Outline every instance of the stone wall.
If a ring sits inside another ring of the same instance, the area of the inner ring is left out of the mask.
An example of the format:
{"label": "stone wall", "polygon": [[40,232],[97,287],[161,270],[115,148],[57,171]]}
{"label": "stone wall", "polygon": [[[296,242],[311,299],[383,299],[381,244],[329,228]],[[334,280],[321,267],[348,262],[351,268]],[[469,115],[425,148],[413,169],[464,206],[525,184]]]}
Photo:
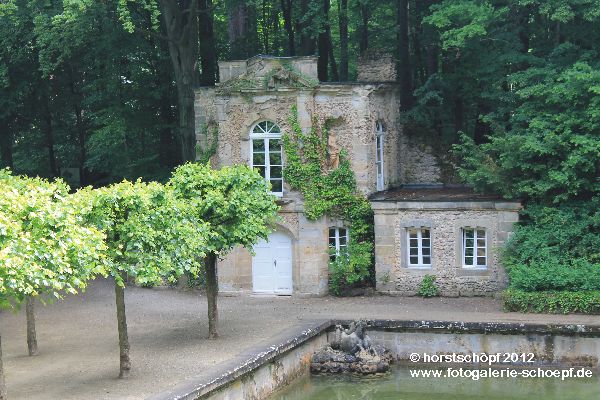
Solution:
{"label": "stone wall", "polygon": [[367,52],[359,57],[357,65],[357,82],[392,82],[396,81],[396,68],[395,61],[391,54],[387,53],[373,52]]}
{"label": "stone wall", "polygon": [[[499,259],[501,249],[507,240],[518,217],[519,203],[509,202],[465,202],[461,203],[445,202],[374,202],[375,222],[376,283],[378,291],[401,295],[415,295],[425,274],[434,275],[442,296],[459,296],[492,295],[506,286],[507,278]],[[462,264],[462,256],[461,229],[466,226],[487,228],[487,267],[482,269],[464,268]],[[431,226],[432,264],[430,268],[416,268],[407,266],[407,249],[406,228],[412,226]]]}

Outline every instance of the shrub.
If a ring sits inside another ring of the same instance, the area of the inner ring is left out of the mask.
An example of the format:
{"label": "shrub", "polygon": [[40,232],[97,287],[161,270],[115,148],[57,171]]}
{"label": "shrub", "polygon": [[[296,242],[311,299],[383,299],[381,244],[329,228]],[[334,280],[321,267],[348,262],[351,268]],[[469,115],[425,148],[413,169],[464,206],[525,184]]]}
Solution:
{"label": "shrub", "polygon": [[342,295],[345,290],[350,288],[357,284],[362,283],[368,278],[372,260],[371,256],[373,248],[371,242],[354,243],[350,241],[347,251],[340,254],[333,260],[329,262],[329,287],[331,292],[337,296]]}
{"label": "shrub", "polygon": [[428,297],[434,297],[439,295],[439,290],[435,283],[436,277],[435,275],[425,275],[419,287],[417,294],[425,298]]}
{"label": "shrub", "polygon": [[536,291],[581,291],[600,290],[600,227],[600,199],[596,198],[591,200],[558,207],[531,206],[526,211],[523,225],[519,226],[509,242],[504,255],[504,264],[510,279],[510,288],[531,292]]}
{"label": "shrub", "polygon": [[503,293],[504,308],[508,311],[546,313],[573,313],[600,314],[600,291],[586,291],[572,292],[568,291],[554,292],[527,292],[520,290],[509,289]]}

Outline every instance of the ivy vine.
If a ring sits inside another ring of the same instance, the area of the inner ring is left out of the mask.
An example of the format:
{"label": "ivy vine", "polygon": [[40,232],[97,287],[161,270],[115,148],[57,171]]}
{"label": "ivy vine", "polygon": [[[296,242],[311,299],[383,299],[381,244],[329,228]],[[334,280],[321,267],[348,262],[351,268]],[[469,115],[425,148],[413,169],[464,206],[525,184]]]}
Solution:
{"label": "ivy vine", "polygon": [[373,277],[374,246],[373,213],[368,199],[357,190],[356,180],[346,151],[342,150],[339,156],[338,168],[331,168],[327,144],[328,130],[331,120],[326,120],[322,125],[314,116],[311,131],[304,134],[298,121],[297,108],[293,105],[289,119],[291,133],[283,135],[283,145],[286,157],[286,166],[283,171],[284,178],[291,188],[299,191],[304,197],[305,214],[309,220],[316,220],[326,215],[344,221],[350,232],[350,238],[346,252],[337,256],[329,265],[330,273],[329,282],[331,291],[335,294],[339,294],[344,290],[356,284],[366,282]]}
{"label": "ivy vine", "polygon": [[209,138],[209,125],[203,125],[202,130],[202,135],[206,138],[207,142],[207,146],[204,150],[197,142],[196,147],[196,162],[201,164],[205,164],[216,154],[218,145],[218,129],[215,125],[211,130],[211,138]]}

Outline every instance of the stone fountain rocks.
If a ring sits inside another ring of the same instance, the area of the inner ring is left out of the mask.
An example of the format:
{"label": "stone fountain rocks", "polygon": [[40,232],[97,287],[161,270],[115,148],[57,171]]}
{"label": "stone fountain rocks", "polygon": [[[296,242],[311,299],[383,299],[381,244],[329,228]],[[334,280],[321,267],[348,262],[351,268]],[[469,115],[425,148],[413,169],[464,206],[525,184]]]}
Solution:
{"label": "stone fountain rocks", "polygon": [[371,374],[385,372],[389,370],[389,366],[392,361],[392,356],[390,351],[381,346],[373,345],[369,337],[366,332],[366,321],[351,322],[349,329],[345,329],[340,325],[336,325],[333,342],[327,347],[313,354],[311,361],[311,372],[318,373],[335,373],[352,372],[364,374]]}

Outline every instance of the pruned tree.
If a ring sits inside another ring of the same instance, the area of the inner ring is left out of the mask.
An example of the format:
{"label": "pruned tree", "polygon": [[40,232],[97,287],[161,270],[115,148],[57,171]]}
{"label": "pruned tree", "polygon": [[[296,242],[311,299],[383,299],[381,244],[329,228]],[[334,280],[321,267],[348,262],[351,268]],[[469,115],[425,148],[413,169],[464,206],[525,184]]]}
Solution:
{"label": "pruned tree", "polygon": [[[75,293],[86,286],[88,280],[105,271],[104,256],[104,235],[97,229],[86,224],[81,215],[80,205],[68,193],[69,187],[61,181],[51,182],[38,178],[29,178],[13,175],[7,170],[0,170],[0,249],[0,300],[14,308],[36,296],[43,295],[59,298],[66,293]],[[5,400],[7,395],[4,380],[0,349],[0,399]]]}
{"label": "pruned tree", "polygon": [[213,339],[218,337],[218,320],[217,297],[218,293],[217,270],[217,258],[224,256],[236,246],[240,245],[249,249],[261,238],[266,239],[271,230],[277,214],[278,207],[264,178],[247,166],[241,165],[214,170],[208,165],[188,163],[176,169],[169,183],[178,198],[190,206],[186,209],[190,219],[206,223],[208,228],[204,265],[206,273],[209,326],[209,338]]}
{"label": "pruned tree", "polygon": [[159,183],[144,183],[139,180],[133,183],[126,181],[99,189],[86,188],[77,192],[75,196],[82,204],[89,204],[86,218],[106,234],[108,272],[114,280],[120,355],[119,378],[126,378],[131,371],[130,347],[127,329],[125,298],[125,285],[128,277],[134,278],[139,284],[147,285],[160,284],[167,280],[173,282],[185,272],[197,273],[199,267],[198,260],[203,257],[206,244],[204,232],[205,224],[186,211],[187,205],[177,200],[170,189]]}

